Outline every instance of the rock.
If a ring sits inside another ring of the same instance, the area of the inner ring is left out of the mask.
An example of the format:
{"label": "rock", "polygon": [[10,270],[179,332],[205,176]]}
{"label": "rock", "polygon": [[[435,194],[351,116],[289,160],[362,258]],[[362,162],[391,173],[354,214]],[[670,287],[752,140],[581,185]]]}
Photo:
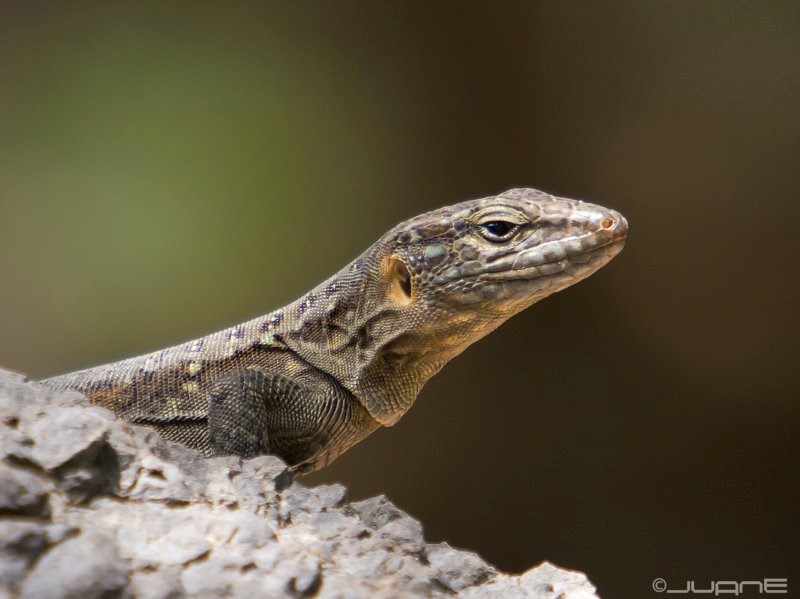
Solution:
{"label": "rock", "polygon": [[0,515],[12,515],[49,517],[49,496],[52,486],[47,479],[35,473],[21,467],[13,467],[0,461]]}
{"label": "rock", "polygon": [[24,599],[52,599],[83,598],[88,599],[131,596],[128,587],[129,568],[119,555],[116,542],[111,533],[87,527],[79,535],[51,546],[30,571],[21,586],[20,597]]}
{"label": "rock", "polygon": [[457,592],[479,584],[494,577],[496,570],[485,562],[476,554],[470,552],[453,550],[446,542],[435,545],[428,545],[426,553],[431,566],[439,573],[435,580],[447,589]]}
{"label": "rock", "polygon": [[415,597],[515,597],[581,599],[596,597],[594,588],[582,573],[566,571],[545,563],[517,577],[500,573],[476,554],[425,542],[421,524],[382,496],[347,504],[345,488],[339,484],[307,488],[291,478],[282,460],[268,455],[248,460],[231,457],[205,459],[193,451],[164,441],[151,430],[115,421],[110,412],[92,405],[77,393],[55,393],[14,374],[0,370],[0,597],[137,597],[163,599],[186,597]]}
{"label": "rock", "polygon": [[31,566],[48,545],[47,532],[44,525],[36,522],[3,518],[0,522],[0,597],[3,591],[14,591],[19,588]]}

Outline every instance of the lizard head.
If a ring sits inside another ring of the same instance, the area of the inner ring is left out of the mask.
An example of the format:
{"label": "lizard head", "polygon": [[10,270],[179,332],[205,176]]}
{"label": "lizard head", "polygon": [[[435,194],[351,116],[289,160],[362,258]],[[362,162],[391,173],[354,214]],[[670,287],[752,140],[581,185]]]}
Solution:
{"label": "lizard head", "polygon": [[359,322],[370,331],[362,336],[371,340],[372,350],[364,353],[365,363],[355,373],[357,380],[352,383],[373,415],[382,424],[391,425],[405,413],[422,385],[451,358],[528,306],[591,275],[620,252],[627,236],[627,222],[621,214],[597,205],[553,196],[533,189],[513,189],[499,195],[445,207],[408,220],[388,232],[367,254],[366,272],[374,273],[363,288]]}
{"label": "lizard head", "polygon": [[621,251],[627,234],[627,222],[619,213],[593,204],[557,197],[532,189],[513,189],[497,196],[466,202],[434,211],[407,221],[386,235],[386,245],[391,251],[383,272],[389,284],[390,297],[399,305],[423,313],[427,310],[481,312],[487,316],[508,317],[541,299],[591,275]]}

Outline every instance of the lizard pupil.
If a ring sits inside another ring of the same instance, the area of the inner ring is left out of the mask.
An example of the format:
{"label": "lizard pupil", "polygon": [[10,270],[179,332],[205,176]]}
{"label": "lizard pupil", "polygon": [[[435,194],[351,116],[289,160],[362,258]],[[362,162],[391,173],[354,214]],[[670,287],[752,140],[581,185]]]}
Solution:
{"label": "lizard pupil", "polygon": [[498,221],[488,221],[481,224],[482,229],[487,233],[489,239],[497,239],[504,240],[519,227],[518,225],[505,221],[496,220]]}

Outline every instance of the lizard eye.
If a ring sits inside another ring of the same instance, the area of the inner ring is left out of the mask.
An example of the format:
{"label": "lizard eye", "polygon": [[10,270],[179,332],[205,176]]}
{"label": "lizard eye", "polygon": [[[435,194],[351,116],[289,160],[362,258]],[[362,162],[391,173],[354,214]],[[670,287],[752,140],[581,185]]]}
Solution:
{"label": "lizard eye", "polygon": [[500,220],[490,220],[485,222],[480,223],[480,234],[486,239],[493,242],[504,242],[509,240],[519,230],[520,225],[512,222]]}

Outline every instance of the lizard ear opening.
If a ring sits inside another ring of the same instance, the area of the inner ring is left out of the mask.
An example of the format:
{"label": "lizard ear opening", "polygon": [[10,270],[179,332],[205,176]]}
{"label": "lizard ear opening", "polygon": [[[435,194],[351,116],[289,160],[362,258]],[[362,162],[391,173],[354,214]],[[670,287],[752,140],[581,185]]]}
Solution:
{"label": "lizard ear opening", "polygon": [[389,264],[389,293],[392,299],[399,305],[407,305],[411,303],[412,299],[412,293],[411,274],[405,263],[397,257],[392,257]]}

